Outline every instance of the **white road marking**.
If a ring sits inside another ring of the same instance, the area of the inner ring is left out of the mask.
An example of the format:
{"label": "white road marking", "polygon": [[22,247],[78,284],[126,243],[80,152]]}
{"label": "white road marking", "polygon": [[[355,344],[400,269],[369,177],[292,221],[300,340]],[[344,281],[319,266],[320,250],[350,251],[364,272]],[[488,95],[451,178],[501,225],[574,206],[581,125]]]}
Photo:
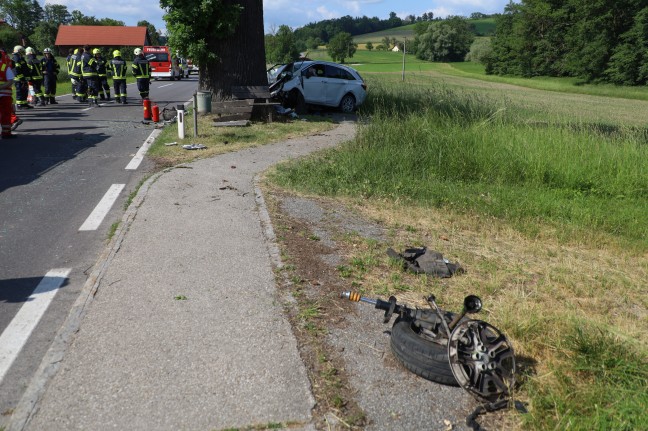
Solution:
{"label": "white road marking", "polygon": [[125,186],[125,184],[113,184],[106,193],[79,229],[79,231],[85,231],[96,230],[103,220]]}
{"label": "white road marking", "polygon": [[32,332],[44,314],[60,287],[62,287],[71,269],[67,268],[50,270],[41,281],[0,336],[0,383],[1,383],[9,369],[27,341]]}
{"label": "white road marking", "polygon": [[173,85],[173,83],[171,83],[169,84],[162,85],[156,88],[160,89],[158,88],[164,88],[164,87]]}
{"label": "white road marking", "polygon": [[141,163],[146,153],[156,138],[161,132],[161,129],[154,129],[151,133],[140,148],[136,154],[131,160],[125,169],[128,170],[136,170]]}

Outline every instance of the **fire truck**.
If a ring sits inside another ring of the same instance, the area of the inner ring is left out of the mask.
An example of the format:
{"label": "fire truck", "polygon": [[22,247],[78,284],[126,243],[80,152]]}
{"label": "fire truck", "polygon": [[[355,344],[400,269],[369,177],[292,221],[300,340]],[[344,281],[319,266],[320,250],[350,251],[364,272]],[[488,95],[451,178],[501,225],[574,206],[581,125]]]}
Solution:
{"label": "fire truck", "polygon": [[164,78],[167,78],[171,80],[180,80],[182,77],[182,72],[176,57],[172,56],[168,46],[143,46],[143,55],[148,59],[151,67],[151,77],[156,80]]}

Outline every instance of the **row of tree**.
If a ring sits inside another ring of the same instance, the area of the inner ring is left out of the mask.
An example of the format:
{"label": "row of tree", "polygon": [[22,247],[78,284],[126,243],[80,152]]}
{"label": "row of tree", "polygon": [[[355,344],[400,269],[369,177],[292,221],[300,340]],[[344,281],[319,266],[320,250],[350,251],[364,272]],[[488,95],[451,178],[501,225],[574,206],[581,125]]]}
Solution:
{"label": "row of tree", "polygon": [[322,45],[327,44],[329,40],[339,33],[347,33],[353,36],[390,29],[417,22],[425,22],[433,20],[434,17],[432,13],[425,13],[421,16],[411,15],[402,20],[395,12],[390,12],[388,19],[381,19],[377,17],[370,18],[366,16],[358,17],[344,16],[340,18],[325,20],[308,24],[294,31],[296,39],[311,45],[315,44]]}
{"label": "row of tree", "polygon": [[589,82],[608,82],[627,85],[644,85],[648,83],[648,2],[633,0],[523,0],[507,5],[504,12],[497,20],[496,34],[492,40],[492,51],[486,60],[487,72],[493,74],[527,76],[569,76],[581,78]]}
{"label": "row of tree", "polygon": [[[365,45],[367,49],[387,50],[397,46],[401,51],[405,48],[408,53],[416,54],[418,58],[430,61],[463,61],[470,49],[475,37],[475,28],[466,18],[458,16],[452,16],[445,19],[436,19],[425,21],[417,21],[414,27],[415,37],[407,41],[385,36],[379,44],[375,46],[370,42]],[[323,43],[318,39],[302,39],[304,33],[299,29],[294,31],[286,25],[281,25],[275,34],[265,34],[265,41],[266,57],[269,63],[285,63],[298,59],[301,52],[316,49]],[[339,31],[329,39],[326,44],[328,53],[334,61],[344,62],[345,58],[352,58],[358,46],[353,41],[353,34],[345,31]]]}
{"label": "row of tree", "polygon": [[[57,53],[54,45],[58,31],[60,25],[120,26],[125,26],[125,22],[108,18],[102,18],[98,19],[93,16],[87,16],[78,10],[68,11],[67,6],[58,4],[45,4],[43,9],[37,0],[0,0],[0,14],[9,26],[0,26],[0,40],[6,49],[10,49],[14,46],[20,44],[31,45],[41,50],[48,46],[58,54],[67,54],[65,53]],[[144,20],[137,23],[137,26],[147,26],[151,40],[154,45],[164,44],[164,38],[155,26]]]}

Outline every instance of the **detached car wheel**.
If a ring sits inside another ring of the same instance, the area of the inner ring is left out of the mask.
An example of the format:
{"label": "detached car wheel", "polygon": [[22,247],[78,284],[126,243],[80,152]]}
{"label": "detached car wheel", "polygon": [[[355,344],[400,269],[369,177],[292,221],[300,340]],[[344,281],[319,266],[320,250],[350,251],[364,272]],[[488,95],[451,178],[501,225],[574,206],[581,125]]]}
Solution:
{"label": "detached car wheel", "polygon": [[431,381],[448,385],[459,386],[452,372],[448,358],[447,347],[424,339],[419,335],[413,326],[411,321],[406,319],[401,320],[397,319],[392,328],[390,340],[390,344],[392,351],[397,359],[409,370],[419,376]]}
{"label": "detached car wheel", "polygon": [[347,113],[351,113],[355,111],[356,107],[356,101],[354,96],[350,94],[346,94],[342,99],[340,103],[340,108],[342,112]]}

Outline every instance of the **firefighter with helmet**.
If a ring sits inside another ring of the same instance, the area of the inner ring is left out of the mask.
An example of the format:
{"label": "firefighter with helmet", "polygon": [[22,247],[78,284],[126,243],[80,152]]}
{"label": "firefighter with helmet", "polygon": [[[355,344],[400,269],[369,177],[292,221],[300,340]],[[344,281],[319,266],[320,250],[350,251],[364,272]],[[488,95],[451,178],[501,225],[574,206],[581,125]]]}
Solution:
{"label": "firefighter with helmet", "polygon": [[73,97],[74,100],[78,100],[78,89],[80,77],[79,70],[75,71],[79,55],[79,51],[78,48],[73,50],[70,47],[69,53],[66,60],[67,71],[70,78]]}
{"label": "firefighter with helmet", "polygon": [[108,71],[107,66],[107,62],[101,54],[101,49],[96,48],[92,51],[96,61],[98,78],[97,81],[97,89],[101,100],[111,101],[110,88],[107,77]]}
{"label": "firefighter with helmet", "polygon": [[113,81],[113,87],[115,95],[115,99],[117,103],[127,104],[127,88],[126,81],[127,63],[121,56],[121,52],[118,50],[113,50],[113,58],[110,63],[110,69]]}
{"label": "firefighter with helmet", "polygon": [[24,47],[20,45],[15,45],[13,52],[12,59],[14,66],[14,82],[16,93],[16,108],[19,110],[30,109],[34,106],[29,105],[27,100],[28,94],[28,82],[31,78],[30,74],[30,70],[23,55],[25,51]]}
{"label": "firefighter with helmet", "polygon": [[85,45],[83,49],[83,53],[81,56],[81,72],[88,94],[88,102],[89,106],[99,106],[99,102],[97,97],[98,93],[98,82],[97,63],[94,57],[91,55],[89,46]]}
{"label": "firefighter with helmet", "polygon": [[137,85],[142,101],[142,102],[149,97],[150,71],[150,66],[149,61],[145,58],[141,48],[135,48],[134,53],[135,57],[131,65],[131,71],[137,81]]}
{"label": "firefighter with helmet", "polygon": [[34,98],[33,103],[35,105],[46,106],[46,101],[42,91],[43,77],[41,60],[37,58],[35,50],[31,47],[26,47],[26,57],[25,59],[30,70],[31,79],[28,81],[32,86],[34,93]]}
{"label": "firefighter with helmet", "polygon": [[56,91],[57,77],[60,70],[60,67],[57,61],[54,57],[50,48],[43,49],[44,57],[41,61],[42,63],[42,70],[44,78],[44,96],[47,102],[51,104],[58,104],[55,99]]}

